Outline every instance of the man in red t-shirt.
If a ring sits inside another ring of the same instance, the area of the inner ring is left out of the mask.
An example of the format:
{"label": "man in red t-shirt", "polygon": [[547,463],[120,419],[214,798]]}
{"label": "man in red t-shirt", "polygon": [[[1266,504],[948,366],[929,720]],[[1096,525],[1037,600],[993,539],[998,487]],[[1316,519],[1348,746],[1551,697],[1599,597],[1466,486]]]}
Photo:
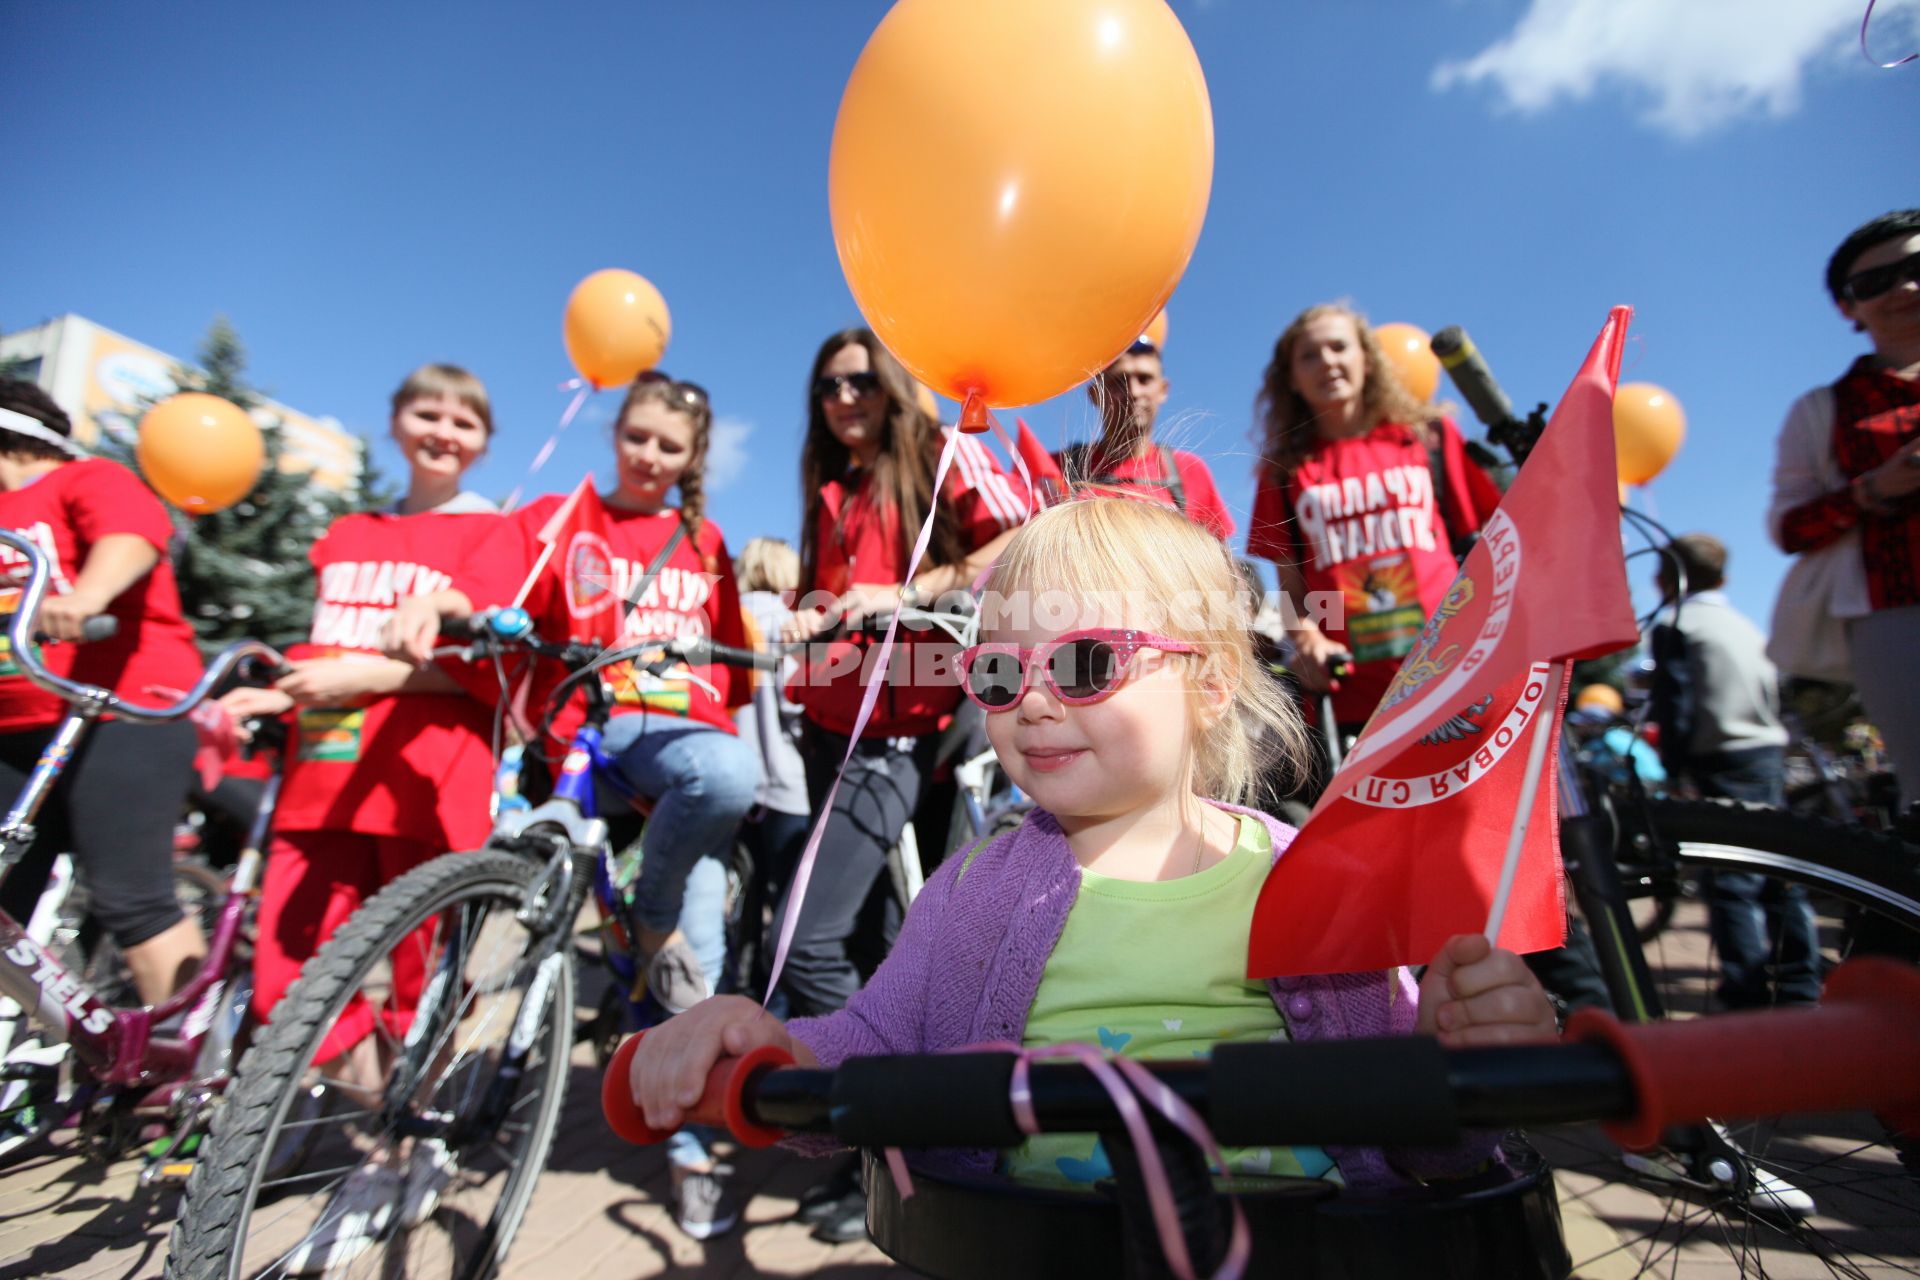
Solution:
{"label": "man in red t-shirt", "polygon": [[1067,482],[1168,503],[1225,541],[1235,528],[1206,463],[1194,454],[1153,441],[1154,422],[1170,391],[1161,354],[1153,342],[1142,336],[1088,385],[1088,397],[1101,412],[1101,437],[1090,445],[1073,446],[1057,456]]}

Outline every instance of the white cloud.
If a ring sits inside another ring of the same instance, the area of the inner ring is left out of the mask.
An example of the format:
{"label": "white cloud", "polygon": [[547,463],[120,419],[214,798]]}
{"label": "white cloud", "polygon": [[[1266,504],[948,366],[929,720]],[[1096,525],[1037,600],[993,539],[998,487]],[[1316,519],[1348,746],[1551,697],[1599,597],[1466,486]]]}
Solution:
{"label": "white cloud", "polygon": [[[1683,138],[1703,135],[1738,119],[1758,115],[1779,118],[1797,111],[1808,69],[1852,59],[1859,72],[1878,74],[1861,58],[1856,40],[1866,0],[1533,0],[1511,33],[1471,58],[1441,63],[1431,76],[1434,89],[1491,84],[1506,107],[1527,114],[1544,111],[1565,98],[1581,102],[1603,89],[1621,91],[1640,107],[1640,120],[1655,129]],[[1920,0],[1881,0],[1874,12],[1868,47],[1883,62],[1905,55],[1920,35]]]}
{"label": "white cloud", "polygon": [[706,492],[713,493],[725,488],[743,472],[748,462],[746,442],[754,429],[751,423],[738,419],[722,416],[714,421],[711,430],[705,467]]}

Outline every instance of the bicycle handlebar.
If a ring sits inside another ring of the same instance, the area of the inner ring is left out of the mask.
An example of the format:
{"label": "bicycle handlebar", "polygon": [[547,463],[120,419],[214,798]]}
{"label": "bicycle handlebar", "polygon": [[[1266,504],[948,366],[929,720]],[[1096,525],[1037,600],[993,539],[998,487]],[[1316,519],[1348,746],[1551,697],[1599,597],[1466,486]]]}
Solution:
{"label": "bicycle handlebar", "polygon": [[[1283,1143],[1413,1146],[1449,1144],[1465,1129],[1598,1120],[1623,1145],[1646,1148],[1670,1125],[1802,1111],[1869,1109],[1911,1134],[1920,1130],[1920,970],[1890,960],[1853,959],[1833,974],[1821,1006],[1630,1026],[1592,1009],[1574,1016],[1566,1043],[1447,1051],[1432,1039],[1410,1037],[1220,1046],[1209,1061],[1145,1063],[1157,1078],[1208,1118],[1218,1140],[1231,1146]],[[717,1062],[688,1120],[728,1127],[746,1145],[767,1145],[786,1132],[827,1132],[856,1147],[1010,1147],[1025,1141],[1008,1101],[1014,1055],[998,1051],[849,1059],[834,1070],[791,1067],[780,1049]],[[1115,1127],[1115,1105],[1084,1066],[1041,1061],[1028,1069],[1033,1111],[1043,1131],[1089,1131]],[[641,1035],[620,1045],[603,1080],[603,1109],[614,1132],[639,1143],[659,1141],[632,1097],[629,1069]]]}
{"label": "bicycle handlebar", "polygon": [[[0,529],[0,544],[18,553],[27,563],[28,575],[7,628],[7,637],[13,656],[25,676],[36,685],[69,702],[93,706],[128,721],[138,723],[161,723],[183,718],[246,660],[259,657],[274,669],[285,669],[285,659],[276,649],[256,640],[241,640],[224,648],[207,666],[199,679],[180,701],[159,708],[130,703],[111,691],[57,677],[38,659],[31,627],[43,600],[51,574],[50,562],[40,547],[15,532]],[[104,619],[114,625],[107,635],[118,629],[116,620]],[[103,615],[87,621],[89,630]]]}

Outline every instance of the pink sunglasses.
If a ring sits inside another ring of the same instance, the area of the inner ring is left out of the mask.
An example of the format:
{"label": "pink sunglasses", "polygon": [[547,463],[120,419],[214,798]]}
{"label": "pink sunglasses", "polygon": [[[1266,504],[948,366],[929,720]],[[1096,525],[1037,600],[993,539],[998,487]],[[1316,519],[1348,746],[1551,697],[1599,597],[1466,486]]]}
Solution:
{"label": "pink sunglasses", "polygon": [[1046,684],[1063,703],[1079,705],[1100,701],[1117,691],[1138,651],[1149,648],[1168,653],[1196,653],[1196,645],[1131,629],[1088,629],[1076,631],[1031,649],[1005,643],[977,644],[963,651],[959,657],[963,688],[969,698],[989,712],[1009,711],[1022,700],[1036,669],[1043,671]]}

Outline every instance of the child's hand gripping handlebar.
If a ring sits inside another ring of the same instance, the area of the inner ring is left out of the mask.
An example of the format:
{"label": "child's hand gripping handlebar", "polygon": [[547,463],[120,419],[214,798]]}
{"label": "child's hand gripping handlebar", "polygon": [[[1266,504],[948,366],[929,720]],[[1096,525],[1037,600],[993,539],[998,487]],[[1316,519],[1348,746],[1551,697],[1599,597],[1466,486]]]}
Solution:
{"label": "child's hand gripping handlebar", "polygon": [[[747,1090],[766,1071],[794,1063],[792,1055],[774,1046],[764,1045],[740,1057],[721,1057],[709,1071],[704,1092],[689,1114],[689,1121],[725,1128],[745,1147],[765,1147],[779,1140],[784,1131],[759,1124],[745,1113],[743,1100]],[[649,1127],[634,1097],[631,1082],[631,1062],[646,1032],[632,1035],[616,1049],[603,1079],[602,1099],[604,1115],[617,1135],[640,1146],[663,1142],[669,1135]]]}

